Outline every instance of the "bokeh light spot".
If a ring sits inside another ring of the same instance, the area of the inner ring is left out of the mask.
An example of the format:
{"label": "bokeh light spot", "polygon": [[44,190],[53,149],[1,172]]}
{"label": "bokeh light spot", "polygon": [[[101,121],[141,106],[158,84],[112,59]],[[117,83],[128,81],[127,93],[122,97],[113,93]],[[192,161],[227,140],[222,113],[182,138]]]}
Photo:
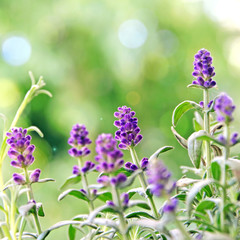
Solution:
{"label": "bokeh light spot", "polygon": [[19,66],[24,64],[30,59],[31,53],[31,46],[28,40],[22,37],[17,36],[13,36],[8,38],[3,42],[2,47],[2,55],[4,60],[9,64],[15,66]]}
{"label": "bokeh light spot", "polygon": [[138,20],[132,19],[133,20],[128,20],[124,22],[121,24],[118,32],[118,36],[120,41],[125,47],[133,49],[141,47],[145,42],[147,38],[148,34],[147,28],[145,26],[142,22]]}
{"label": "bokeh light spot", "polygon": [[159,36],[162,47],[163,54],[167,57],[169,57],[173,55],[176,51],[178,47],[179,43],[177,36],[172,32],[168,30],[163,30],[159,31]]}
{"label": "bokeh light spot", "polygon": [[139,93],[135,92],[136,91],[132,91],[130,92],[126,95],[126,99],[129,105],[130,104],[133,106],[137,105],[140,101],[141,97],[140,97]]}

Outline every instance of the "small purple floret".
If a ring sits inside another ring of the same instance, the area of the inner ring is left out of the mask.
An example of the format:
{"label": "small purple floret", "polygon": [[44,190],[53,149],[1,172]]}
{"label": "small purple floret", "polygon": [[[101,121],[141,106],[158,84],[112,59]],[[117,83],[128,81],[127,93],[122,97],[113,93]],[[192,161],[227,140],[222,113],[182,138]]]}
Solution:
{"label": "small purple floret", "polygon": [[163,212],[168,213],[175,212],[178,202],[179,201],[175,198],[170,199],[166,204],[165,204],[163,208]]}
{"label": "small purple floret", "polygon": [[230,123],[233,119],[232,115],[234,110],[235,110],[235,105],[233,105],[233,101],[227,94],[223,93],[216,99],[214,107],[214,109],[217,115],[217,121],[222,122]]}
{"label": "small purple floret", "polygon": [[123,205],[124,206],[128,206],[129,200],[129,194],[127,193],[123,193],[121,196],[122,201]]}
{"label": "small purple floret", "polygon": [[113,123],[119,129],[115,134],[115,139],[119,141],[119,148],[123,149],[127,149],[132,146],[136,146],[142,139],[142,135],[138,133],[140,133],[140,129],[138,126],[138,120],[135,116],[135,112],[130,110],[132,109],[126,106],[123,106],[118,108],[118,112],[114,112],[114,116],[119,119]]}
{"label": "small purple floret", "polygon": [[72,174],[74,175],[78,175],[76,176],[80,175],[80,171],[79,166],[75,165],[73,167]]}
{"label": "small purple floret", "polygon": [[127,162],[125,165],[125,167],[127,170],[132,172],[137,170],[138,169],[137,165],[134,164],[130,162]]}
{"label": "small purple floret", "polygon": [[233,133],[231,137],[231,144],[234,145],[238,142],[238,133]]}
{"label": "small purple floret", "polygon": [[193,64],[194,66],[194,70],[192,74],[195,78],[195,80],[193,80],[192,84],[197,85],[199,85],[205,88],[211,88],[215,86],[216,84],[216,82],[212,80],[212,76],[213,78],[215,76],[214,67],[212,67],[212,58],[210,55],[210,51],[209,53],[206,49],[202,49],[198,51],[199,52],[195,55],[195,59]]}
{"label": "small purple floret", "polygon": [[86,161],[84,167],[80,170],[84,173],[86,173],[91,170],[95,167],[95,164],[94,163],[90,161]]}
{"label": "small purple floret", "polygon": [[25,177],[19,174],[15,173],[13,175],[13,179],[14,183],[18,185],[22,185],[26,183]]}
{"label": "small purple floret", "polygon": [[40,169],[35,169],[31,174],[29,178],[30,180],[30,182],[35,183],[33,182],[38,182],[39,180],[40,175],[41,171]]}

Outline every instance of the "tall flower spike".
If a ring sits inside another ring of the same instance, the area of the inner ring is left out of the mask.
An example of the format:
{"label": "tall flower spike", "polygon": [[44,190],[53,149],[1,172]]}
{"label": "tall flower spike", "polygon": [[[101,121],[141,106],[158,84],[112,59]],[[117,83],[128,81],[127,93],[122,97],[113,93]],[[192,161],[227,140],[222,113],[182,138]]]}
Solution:
{"label": "tall flower spike", "polygon": [[14,128],[10,130],[12,131],[6,133],[7,137],[8,137],[7,142],[7,143],[10,147],[9,152],[8,150],[8,155],[12,160],[11,165],[17,168],[26,168],[34,162],[34,158],[33,155],[32,155],[35,149],[35,146],[30,144],[31,139],[31,135],[27,135],[27,129],[18,128]]}
{"label": "tall flower spike", "polygon": [[206,88],[211,88],[215,86],[216,84],[216,82],[212,80],[212,77],[215,76],[214,68],[212,65],[212,58],[210,55],[210,51],[209,53],[206,49],[202,49],[198,51],[199,52],[195,55],[195,59],[193,64],[194,66],[194,70],[192,74],[196,79],[191,83],[193,84],[202,86]]}
{"label": "tall flower spike", "polygon": [[129,147],[137,145],[142,139],[142,135],[138,133],[140,133],[140,129],[138,126],[138,120],[135,116],[135,112],[130,110],[132,109],[126,106],[123,106],[118,108],[118,112],[114,112],[114,116],[119,119],[113,123],[119,129],[115,134],[115,139],[119,141],[120,141],[119,148],[126,149]]}
{"label": "tall flower spike", "polygon": [[232,114],[235,109],[235,105],[233,105],[233,101],[226,93],[222,93],[216,100],[215,102],[214,109],[217,115],[217,121],[222,122],[230,123],[233,119]]}
{"label": "tall flower spike", "polygon": [[122,159],[123,155],[122,151],[118,149],[117,148],[117,143],[116,141],[111,134],[103,134],[99,135],[96,141],[96,151],[98,155],[94,159],[99,163],[96,168],[97,170],[101,172],[110,173],[115,171],[120,168],[124,164],[124,160]]}
{"label": "tall flower spike", "polygon": [[169,194],[175,189],[176,185],[176,183],[170,179],[171,175],[171,174],[163,164],[161,161],[156,160],[152,160],[148,165],[147,169],[148,181],[149,182],[151,191],[154,195],[159,197],[163,195],[164,194]]}
{"label": "tall flower spike", "polygon": [[91,144],[91,140],[88,137],[88,131],[87,131],[85,126],[83,125],[77,124],[73,126],[71,131],[70,133],[70,137],[68,141],[69,145],[73,146],[71,147],[74,147],[69,150],[69,154],[73,157],[82,157],[87,155],[90,154],[90,150],[85,146]]}

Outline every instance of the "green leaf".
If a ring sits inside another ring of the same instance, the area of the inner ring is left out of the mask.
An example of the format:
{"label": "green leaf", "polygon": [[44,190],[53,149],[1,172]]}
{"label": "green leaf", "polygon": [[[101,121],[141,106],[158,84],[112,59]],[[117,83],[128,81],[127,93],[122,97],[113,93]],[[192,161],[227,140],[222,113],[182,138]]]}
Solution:
{"label": "green leaf", "polygon": [[71,224],[68,229],[68,239],[71,240],[75,240],[76,232],[76,230]]}
{"label": "green leaf", "polygon": [[202,141],[197,139],[199,138],[198,137],[203,135],[204,133],[205,135],[205,131],[201,130],[197,132],[194,132],[188,139],[188,154],[193,164],[196,168],[199,168],[200,166],[202,151]]}
{"label": "green leaf", "polygon": [[213,181],[213,179],[207,179],[205,180],[200,181],[197,183],[195,183],[189,192],[187,196],[186,203],[187,207],[187,211],[189,215],[190,215],[192,208],[192,204],[194,199],[199,192],[206,186],[212,183]]}
{"label": "green leaf", "polygon": [[74,225],[72,224],[76,225],[74,224],[78,225],[82,223],[83,222],[77,221],[68,220],[66,221],[62,221],[55,224],[45,231],[38,236],[37,240],[44,240],[50,233],[52,231],[61,227],[68,225]]}
{"label": "green leaf", "polygon": [[186,178],[182,178],[178,180],[176,184],[178,188],[179,187],[185,187],[190,185],[191,184],[195,183],[199,181],[199,179]]}
{"label": "green leaf", "polygon": [[170,146],[166,146],[159,148],[154,154],[153,153],[149,159],[150,162],[152,159],[157,159],[159,155],[170,150],[174,149],[174,147]]}
{"label": "green leaf", "polygon": [[89,214],[88,220],[89,222],[93,222],[93,219],[100,213],[104,211],[108,211],[113,212],[115,210],[116,212],[116,208],[114,206],[104,205],[102,206],[101,206],[97,208]]}
{"label": "green leaf", "polygon": [[114,176],[116,176],[120,173],[123,173],[128,177],[132,175],[132,172],[131,172],[126,169],[122,167],[123,168],[121,168],[114,172]]}
{"label": "green leaf", "polygon": [[134,171],[131,176],[127,179],[128,180],[124,182],[119,184],[118,187],[119,188],[121,189],[129,186],[132,185],[132,184],[137,176],[143,172],[141,171],[143,170],[139,169],[135,171]]}
{"label": "green leaf", "polygon": [[196,132],[204,129],[203,128],[199,123],[198,123],[196,119],[193,119],[193,125],[194,129]]}
{"label": "green leaf", "polygon": [[29,203],[28,203],[19,207],[18,209],[19,213],[23,216],[27,216],[31,211],[31,210],[37,206],[34,205],[36,204],[31,202]]}
{"label": "green leaf", "polygon": [[214,156],[222,156],[222,152],[220,148],[217,146],[213,144],[211,144],[211,147],[214,153]]}
{"label": "green leaf", "polygon": [[195,108],[197,110],[201,110],[202,112],[202,109],[199,104],[196,103],[192,101],[185,101],[181,103],[174,109],[172,117],[172,124],[175,128],[179,120],[183,115],[184,114],[191,109]]}
{"label": "green leaf", "polygon": [[69,177],[68,177],[64,184],[61,186],[60,190],[63,190],[67,188],[68,186],[79,183],[81,180],[81,176],[79,175],[73,175]]}
{"label": "green leaf", "polygon": [[207,88],[204,87],[199,85],[194,84],[190,84],[186,87],[190,88],[203,89],[203,90]]}
{"label": "green leaf", "polygon": [[125,218],[139,218],[144,217],[150,219],[155,219],[154,217],[146,212],[140,211],[135,211],[137,212],[132,212],[126,215],[125,214]]}
{"label": "green leaf", "polygon": [[44,214],[42,203],[37,203],[36,206],[37,211],[38,215],[39,216],[44,217],[45,216],[45,212]]}
{"label": "green leaf", "polygon": [[112,200],[112,194],[109,192],[106,191],[102,192],[98,192],[97,194],[97,198],[102,201],[105,202],[109,200]]}
{"label": "green leaf", "polygon": [[216,143],[220,145],[223,146],[225,145],[214,138],[206,134],[198,137],[196,138],[199,140],[203,140],[211,142],[212,140],[215,144]]}
{"label": "green leaf", "polygon": [[149,210],[151,209],[147,203],[143,201],[137,200],[133,200],[135,201],[129,201],[129,209],[131,207],[135,207],[136,206],[144,209]]}
{"label": "green leaf", "polygon": [[33,182],[36,183],[40,183],[51,182],[56,181],[54,179],[50,178],[43,178],[45,179],[41,179],[37,182]]}
{"label": "green leaf", "polygon": [[188,148],[188,144],[187,140],[180,135],[175,129],[174,127],[171,127],[171,129],[175,137],[181,146],[186,149]]}
{"label": "green leaf", "polygon": [[218,123],[218,122],[212,126],[210,130],[211,135],[214,135],[217,130],[221,130],[224,126],[224,123]]}
{"label": "green leaf", "polygon": [[217,161],[212,161],[211,166],[211,170],[213,178],[218,181],[221,179],[221,167]]}
{"label": "green leaf", "polygon": [[216,202],[210,199],[206,200],[202,200],[197,206],[195,210],[202,213],[205,213],[206,210],[212,210],[216,204]]}
{"label": "green leaf", "polygon": [[28,133],[30,131],[36,131],[34,132],[38,133],[39,136],[43,138],[44,136],[40,129],[38,127],[34,126],[31,126],[27,128]]}
{"label": "green leaf", "polygon": [[144,189],[140,187],[138,188],[131,189],[127,192],[129,195],[129,199],[131,199],[136,193],[141,196],[145,198],[147,198],[147,196],[144,190],[142,190]]}
{"label": "green leaf", "polygon": [[73,196],[79,199],[81,199],[85,201],[89,202],[89,200],[87,196],[79,190],[73,189],[69,189],[65,191],[59,195],[58,200],[59,201],[60,201],[64,198],[69,195]]}

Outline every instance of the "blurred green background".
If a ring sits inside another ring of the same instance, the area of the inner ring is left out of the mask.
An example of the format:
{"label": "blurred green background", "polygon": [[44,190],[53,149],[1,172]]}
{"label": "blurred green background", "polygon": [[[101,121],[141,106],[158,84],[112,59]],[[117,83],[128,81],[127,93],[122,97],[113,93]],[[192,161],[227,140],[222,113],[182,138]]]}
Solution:
{"label": "blurred green background", "polygon": [[[173,172],[175,179],[181,176],[180,165],[191,165],[186,151],[179,146],[171,132],[171,115],[175,106],[185,99],[201,102],[202,94],[199,90],[186,88],[192,81],[192,64],[195,53],[202,48],[208,49],[213,55],[218,88],[211,91],[212,96],[224,91],[231,95],[236,105],[240,103],[239,93],[240,57],[240,1],[236,0],[136,0],[132,1],[92,0],[64,0],[40,1],[20,0],[0,0],[0,41],[1,47],[0,70],[0,112],[7,116],[9,125],[19,105],[30,85],[28,70],[32,71],[37,79],[42,74],[47,84],[46,88],[54,94],[52,99],[42,95],[35,98],[27,108],[18,125],[25,127],[32,125],[39,127],[45,135],[42,140],[35,134],[33,140],[37,147],[34,167],[42,168],[42,177],[51,177],[56,179],[56,183],[36,184],[35,189],[36,200],[43,202],[46,213],[45,220],[41,220],[44,229],[60,220],[68,219],[77,214],[87,211],[81,202],[70,197],[59,203],[56,199],[60,192],[59,188],[65,178],[71,175],[72,167],[76,162],[66,154],[69,148],[67,141],[71,127],[76,123],[82,123],[86,125],[93,143],[99,133],[115,133],[113,112],[120,106],[125,105],[132,107],[136,112],[144,138],[137,148],[140,157],[148,157],[158,148],[165,145],[173,145],[176,149],[162,156],[163,160]],[[188,137],[192,130],[192,120],[193,112],[189,112],[180,122],[177,129],[183,136]],[[15,170],[9,166],[9,158],[4,162],[4,178],[8,179]],[[50,235],[49,239],[68,239],[64,230],[59,230]],[[235,111],[235,126],[239,128],[239,111]],[[90,159],[94,159],[94,144],[92,144]],[[129,161],[129,154],[125,151],[125,160]]]}

